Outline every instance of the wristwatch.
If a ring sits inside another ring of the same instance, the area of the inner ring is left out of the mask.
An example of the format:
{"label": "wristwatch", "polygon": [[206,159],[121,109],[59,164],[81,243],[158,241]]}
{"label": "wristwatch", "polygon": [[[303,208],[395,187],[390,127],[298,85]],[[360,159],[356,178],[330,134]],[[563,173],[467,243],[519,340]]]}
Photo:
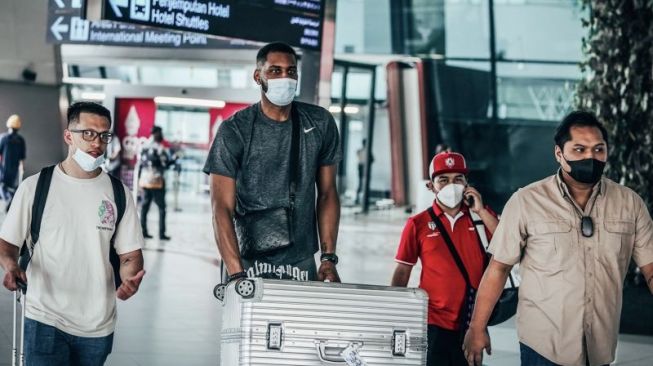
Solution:
{"label": "wristwatch", "polygon": [[334,253],[322,253],[320,258],[321,262],[328,261],[332,262],[335,265],[337,265],[339,260],[337,255]]}

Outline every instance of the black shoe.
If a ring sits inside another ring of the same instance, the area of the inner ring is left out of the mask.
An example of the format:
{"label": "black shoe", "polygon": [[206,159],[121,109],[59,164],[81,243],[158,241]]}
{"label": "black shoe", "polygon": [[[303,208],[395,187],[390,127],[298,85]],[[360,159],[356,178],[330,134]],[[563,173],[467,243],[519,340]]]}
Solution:
{"label": "black shoe", "polygon": [[154,237],[146,232],[143,232],[143,235],[145,239],[151,239]]}
{"label": "black shoe", "polygon": [[159,238],[161,240],[167,241],[171,239],[171,237],[167,236],[164,234],[165,235],[160,235]]}

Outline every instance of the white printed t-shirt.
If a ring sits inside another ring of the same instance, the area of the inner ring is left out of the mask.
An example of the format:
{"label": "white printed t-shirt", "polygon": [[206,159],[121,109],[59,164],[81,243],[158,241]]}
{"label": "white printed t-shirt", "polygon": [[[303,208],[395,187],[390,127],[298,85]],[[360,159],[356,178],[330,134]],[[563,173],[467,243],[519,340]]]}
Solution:
{"label": "white printed t-shirt", "polygon": [[[28,289],[26,307],[26,317],[54,327],[69,334],[84,337],[101,337],[114,333],[116,318],[116,295],[113,270],[109,260],[110,240],[113,234],[117,217],[117,208],[114,201],[112,185],[109,176],[104,172],[92,179],[79,179],[66,175],[58,165],[54,170],[41,224],[39,240],[27,270]],[[25,241],[31,244],[30,229],[32,207],[39,173],[26,179],[18,188],[11,207],[0,230],[0,238],[20,248]],[[133,199],[125,185],[126,209],[115,238],[115,249],[119,255],[141,249],[144,242]]]}

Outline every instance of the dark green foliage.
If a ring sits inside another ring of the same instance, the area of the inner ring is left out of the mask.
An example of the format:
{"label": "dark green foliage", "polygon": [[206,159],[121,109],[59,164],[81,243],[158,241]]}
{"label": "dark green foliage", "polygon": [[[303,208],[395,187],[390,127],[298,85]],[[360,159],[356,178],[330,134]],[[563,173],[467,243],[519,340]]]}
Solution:
{"label": "dark green foliage", "polygon": [[653,24],[653,0],[582,0],[583,5],[589,9],[587,19],[583,19],[583,24],[588,31],[587,37],[583,39],[583,49],[586,59],[580,64],[585,78],[578,85],[576,101],[578,107],[590,110],[596,113],[609,131],[609,163],[607,173],[610,178],[633,189],[643,197],[650,211],[653,207]]}

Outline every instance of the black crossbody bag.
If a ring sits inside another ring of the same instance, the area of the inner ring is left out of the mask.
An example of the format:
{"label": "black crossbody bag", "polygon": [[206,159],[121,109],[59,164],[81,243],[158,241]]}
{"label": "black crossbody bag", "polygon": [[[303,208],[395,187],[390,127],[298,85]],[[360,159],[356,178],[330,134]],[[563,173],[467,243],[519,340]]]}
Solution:
{"label": "black crossbody bag", "polygon": [[239,246],[241,257],[245,259],[251,259],[261,255],[270,253],[293,245],[295,238],[293,220],[295,209],[296,189],[298,177],[300,126],[299,115],[295,103],[293,103],[291,109],[292,130],[289,173],[289,202],[288,206],[248,212],[243,215],[235,214],[234,219],[234,226]]}
{"label": "black crossbody bag", "polygon": [[[455,248],[453,242],[440,219],[436,216],[432,207],[429,207],[428,211],[431,218],[440,232],[453,258],[466,283],[466,287],[465,296],[460,314],[459,323],[461,327],[461,331],[464,332],[469,328],[477,293],[477,289],[472,286],[463,262]],[[518,287],[516,287],[511,273],[508,277],[512,287],[504,289],[499,300],[494,308],[488,324],[490,326],[499,324],[505,321],[511,317],[516,313],[518,298]],[[479,238],[478,243],[481,250],[484,255],[484,267],[487,268],[489,261],[488,255]]]}

